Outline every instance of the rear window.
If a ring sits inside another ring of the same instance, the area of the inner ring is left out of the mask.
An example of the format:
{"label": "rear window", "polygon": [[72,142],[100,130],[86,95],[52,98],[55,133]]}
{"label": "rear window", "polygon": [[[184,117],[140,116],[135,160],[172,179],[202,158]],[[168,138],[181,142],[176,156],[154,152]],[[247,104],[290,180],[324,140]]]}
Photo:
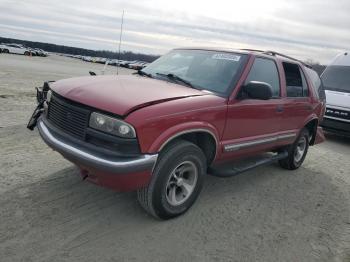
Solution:
{"label": "rear window", "polygon": [[330,90],[343,92],[350,93],[350,66],[343,66],[336,65],[327,67],[321,77],[324,85],[325,90]]}
{"label": "rear window", "polygon": [[322,82],[319,76],[316,71],[313,70],[309,68],[306,68],[306,72],[310,79],[312,83],[312,85],[316,95],[317,95],[320,100],[325,100],[325,93]]}

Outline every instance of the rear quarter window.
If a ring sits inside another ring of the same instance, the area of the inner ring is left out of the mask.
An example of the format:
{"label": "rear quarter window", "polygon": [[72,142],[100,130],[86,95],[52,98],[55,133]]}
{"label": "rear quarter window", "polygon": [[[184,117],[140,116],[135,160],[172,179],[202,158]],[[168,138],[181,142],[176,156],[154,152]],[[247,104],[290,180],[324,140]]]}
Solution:
{"label": "rear quarter window", "polygon": [[320,100],[325,100],[325,93],[322,81],[317,73],[313,70],[309,68],[306,68],[306,72],[310,79],[312,83],[312,87],[314,90],[314,92],[316,95]]}

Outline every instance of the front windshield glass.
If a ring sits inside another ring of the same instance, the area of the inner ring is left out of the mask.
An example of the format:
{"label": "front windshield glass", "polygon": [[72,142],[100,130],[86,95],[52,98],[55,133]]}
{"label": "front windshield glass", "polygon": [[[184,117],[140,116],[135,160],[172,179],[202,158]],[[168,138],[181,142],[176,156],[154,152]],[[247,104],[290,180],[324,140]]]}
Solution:
{"label": "front windshield glass", "polygon": [[181,82],[176,80],[175,76],[189,83],[195,88],[202,89],[223,94],[227,93],[230,87],[234,85],[234,82],[238,77],[246,55],[242,54],[222,52],[218,51],[196,50],[174,50],[161,57],[142,70],[145,72],[156,78],[165,79],[164,76],[169,75],[173,77],[166,78],[181,84]]}
{"label": "front windshield glass", "polygon": [[350,66],[340,66],[336,65],[338,66],[329,66],[322,75],[322,77],[321,77],[323,81],[324,87],[326,90],[330,90],[350,93]]}

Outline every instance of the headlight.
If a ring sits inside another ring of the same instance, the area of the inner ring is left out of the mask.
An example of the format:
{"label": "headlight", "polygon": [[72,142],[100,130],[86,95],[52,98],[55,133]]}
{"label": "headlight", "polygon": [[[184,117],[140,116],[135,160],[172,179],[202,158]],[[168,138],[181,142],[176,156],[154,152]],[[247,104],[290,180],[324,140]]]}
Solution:
{"label": "headlight", "polygon": [[125,122],[115,118],[105,115],[99,113],[93,112],[90,117],[89,126],[95,129],[114,135],[127,138],[134,138],[136,137],[136,133],[133,127],[129,124]]}

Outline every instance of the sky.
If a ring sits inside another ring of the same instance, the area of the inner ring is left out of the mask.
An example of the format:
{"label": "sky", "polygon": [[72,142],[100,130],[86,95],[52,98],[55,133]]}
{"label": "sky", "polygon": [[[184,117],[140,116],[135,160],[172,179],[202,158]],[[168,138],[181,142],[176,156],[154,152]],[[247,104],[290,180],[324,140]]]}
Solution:
{"label": "sky", "polygon": [[326,0],[210,0],[172,0],[53,0],[0,0],[0,36],[19,39],[52,43],[98,50],[109,50],[116,51],[118,47],[122,11],[125,10],[121,49],[150,54],[163,54],[176,47],[207,47],[248,48],[277,51],[304,60],[311,59],[318,62],[326,64],[337,54],[346,50],[350,51],[350,0]]}

